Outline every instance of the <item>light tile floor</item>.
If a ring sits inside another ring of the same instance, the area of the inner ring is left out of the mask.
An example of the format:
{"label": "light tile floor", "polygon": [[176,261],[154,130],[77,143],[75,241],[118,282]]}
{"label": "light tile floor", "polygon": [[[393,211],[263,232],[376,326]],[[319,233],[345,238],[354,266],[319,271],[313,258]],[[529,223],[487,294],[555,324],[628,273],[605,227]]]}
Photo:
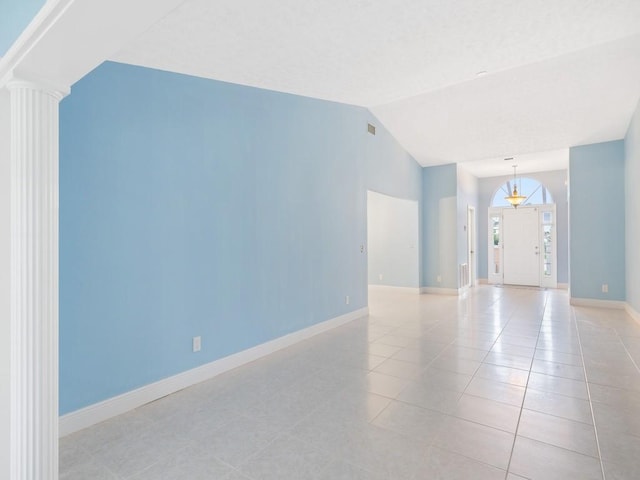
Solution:
{"label": "light tile floor", "polygon": [[630,479],[640,478],[640,326],[621,311],[570,307],[565,291],[479,286],[462,298],[371,290],[369,316],[93,427],[60,439],[60,480],[143,479],[305,480],[378,479]]}

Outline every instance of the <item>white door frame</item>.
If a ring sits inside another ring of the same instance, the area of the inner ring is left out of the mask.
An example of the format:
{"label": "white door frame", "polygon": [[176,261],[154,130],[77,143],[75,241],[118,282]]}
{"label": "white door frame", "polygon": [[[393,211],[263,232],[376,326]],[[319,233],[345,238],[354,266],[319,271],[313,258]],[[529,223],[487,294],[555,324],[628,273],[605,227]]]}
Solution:
{"label": "white door frame", "polygon": [[476,286],[476,279],[477,275],[476,270],[476,253],[477,249],[476,232],[476,211],[474,206],[468,205],[467,214],[467,258],[469,279],[468,283],[470,287]]}
{"label": "white door frame", "polygon": [[[540,287],[557,288],[557,216],[555,204],[530,206],[538,209],[539,215],[539,249],[540,254],[539,267]],[[502,239],[503,217],[503,211],[514,207],[489,207],[487,221],[488,228],[487,243],[487,274],[489,284],[504,284],[504,253]],[[497,244],[494,244],[493,221],[494,217],[498,223],[498,233],[496,237]],[[549,251],[545,252],[545,234],[546,230],[549,238]],[[545,270],[545,253],[550,261]],[[527,206],[522,208],[531,208]]]}

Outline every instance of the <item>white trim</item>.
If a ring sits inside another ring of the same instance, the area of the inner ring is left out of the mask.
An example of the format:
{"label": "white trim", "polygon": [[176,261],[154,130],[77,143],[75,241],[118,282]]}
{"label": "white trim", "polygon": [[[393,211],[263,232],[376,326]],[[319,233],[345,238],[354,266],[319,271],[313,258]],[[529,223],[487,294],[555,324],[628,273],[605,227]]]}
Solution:
{"label": "white trim", "polygon": [[[493,285],[499,285],[503,283],[503,253],[502,244],[503,230],[503,211],[501,207],[489,207],[487,210],[487,270],[488,274],[487,283]],[[492,217],[495,216],[499,217],[499,229],[498,246],[494,245]],[[499,273],[492,272],[494,266],[492,259],[496,254],[496,247],[498,248],[499,254]]]}
{"label": "white trim", "polygon": [[26,74],[16,75],[14,71],[11,75],[7,76],[5,86],[11,90],[20,88],[41,91],[41,92],[51,96],[58,102],[59,102],[65,97],[70,94],[70,87],[65,85],[55,84],[34,74]]}
{"label": "white trim", "polygon": [[567,283],[558,283],[556,287],[558,289],[564,290],[568,290],[569,288],[569,284]]}
{"label": "white trim", "polygon": [[[48,0],[42,7],[29,24],[15,41],[6,53],[0,60],[0,87],[10,80],[15,70],[27,56],[39,43],[44,36],[49,30],[64,14],[69,7],[73,4],[75,0]],[[21,76],[26,72],[19,72]]]}
{"label": "white trim", "polygon": [[488,279],[486,278],[478,278],[477,281],[479,284],[486,285],[488,284]]}
{"label": "white trim", "polygon": [[362,317],[368,315],[368,306],[311,326],[195,368],[103,401],[64,415],[59,418],[59,432],[61,437],[70,434],[129,411],[150,402],[198,383],[205,381],[223,373],[266,356],[316,335],[340,326]]}
{"label": "white trim", "polygon": [[633,318],[636,322],[640,323],[640,313],[636,310],[627,302],[625,305],[625,310],[628,315]]}
{"label": "white trim", "polygon": [[450,288],[428,287],[422,287],[420,290],[421,293],[428,294],[450,295],[454,295],[456,296],[460,294],[460,289]]}
{"label": "white trim", "polygon": [[475,206],[467,204],[467,223],[466,227],[467,233],[467,253],[468,275],[468,286],[472,287],[476,285],[477,281],[476,274],[477,276],[477,231],[476,210]]}
{"label": "white trim", "polygon": [[420,288],[416,287],[406,287],[386,285],[369,284],[367,288],[374,290],[383,290],[409,293],[420,294],[421,292]]}
{"label": "white trim", "polygon": [[598,299],[582,298],[576,298],[572,297],[570,300],[570,304],[574,306],[579,306],[599,308],[618,309],[625,309],[626,302],[622,301],[602,300]]}

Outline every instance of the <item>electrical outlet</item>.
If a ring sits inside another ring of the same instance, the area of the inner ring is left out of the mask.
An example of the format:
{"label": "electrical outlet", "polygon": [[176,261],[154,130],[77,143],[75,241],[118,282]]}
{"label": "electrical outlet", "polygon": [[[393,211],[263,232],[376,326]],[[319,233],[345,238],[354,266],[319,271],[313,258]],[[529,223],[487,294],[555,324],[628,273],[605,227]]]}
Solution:
{"label": "electrical outlet", "polygon": [[192,346],[193,352],[199,352],[201,349],[201,337],[199,336],[195,336],[197,337],[193,337],[192,342]]}
{"label": "electrical outlet", "polygon": [[379,280],[383,280],[383,274],[379,274]]}
{"label": "electrical outlet", "polygon": [[608,293],[608,284],[602,284],[602,293]]}
{"label": "electrical outlet", "polygon": [[347,295],[345,298],[345,303],[348,305],[350,302],[350,297]]}
{"label": "electrical outlet", "polygon": [[439,274],[437,277],[437,282],[440,283],[441,283],[442,279],[441,281],[441,277]]}

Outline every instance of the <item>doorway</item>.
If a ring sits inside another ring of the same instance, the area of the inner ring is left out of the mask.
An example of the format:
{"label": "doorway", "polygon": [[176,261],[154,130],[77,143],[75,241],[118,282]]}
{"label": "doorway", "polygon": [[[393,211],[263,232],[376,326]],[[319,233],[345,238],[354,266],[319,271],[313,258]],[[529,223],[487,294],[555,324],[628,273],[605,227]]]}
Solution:
{"label": "doorway", "polygon": [[410,288],[418,289],[419,285],[419,210],[417,201],[393,197],[372,191],[367,191],[367,200],[368,284]]}
{"label": "doorway", "polygon": [[556,288],[557,284],[556,212],[555,204],[549,205],[527,206],[517,208],[509,207],[501,208],[495,207],[489,209],[488,220],[488,283]]}

